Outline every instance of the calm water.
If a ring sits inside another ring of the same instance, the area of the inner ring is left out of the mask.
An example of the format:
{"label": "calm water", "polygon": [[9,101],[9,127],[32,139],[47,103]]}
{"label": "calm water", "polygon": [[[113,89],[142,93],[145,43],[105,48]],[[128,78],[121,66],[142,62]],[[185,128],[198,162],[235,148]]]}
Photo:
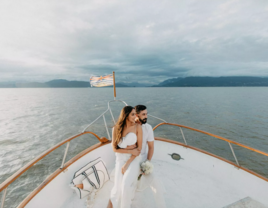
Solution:
{"label": "calm water", "polygon": [[[24,165],[44,151],[65,139],[80,132],[101,113],[107,108],[107,102],[113,99],[113,88],[82,88],[80,89],[0,89],[0,183],[6,179]],[[125,101],[130,105],[143,104],[147,105],[149,113],[162,118],[169,122],[177,123],[206,131],[247,145],[263,151],[268,152],[268,110],[267,106],[268,100],[268,88],[263,87],[241,88],[233,88],[117,88],[117,98]],[[56,170],[60,166],[65,147],[63,146],[41,161],[23,175],[9,187],[7,192],[6,207],[14,207],[45,179],[48,175]],[[227,143],[199,133],[194,133],[188,130],[183,130],[188,144],[201,148],[233,161],[231,152]],[[267,158],[241,148],[234,146],[240,164],[268,177]],[[87,135],[72,141],[67,159],[68,160],[82,150],[97,142],[94,138]],[[179,129],[175,127],[161,127],[154,133],[159,136],[183,142]],[[103,127],[103,121],[99,120],[90,130],[98,133],[98,135],[107,137],[107,133]],[[116,116],[123,105],[112,104]],[[155,125],[159,122],[149,117],[148,123]],[[108,124],[112,126],[111,117],[107,114]]]}

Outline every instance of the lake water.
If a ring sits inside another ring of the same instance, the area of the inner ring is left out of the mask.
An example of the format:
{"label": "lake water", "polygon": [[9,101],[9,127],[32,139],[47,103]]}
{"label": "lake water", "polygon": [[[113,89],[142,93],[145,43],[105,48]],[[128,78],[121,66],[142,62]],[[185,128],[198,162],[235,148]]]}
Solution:
{"label": "lake water", "polygon": [[[0,89],[0,184],[28,162],[59,142],[82,131],[85,127],[107,108],[107,102],[113,99],[113,88],[107,88],[68,88],[57,89],[53,88],[43,89],[23,89]],[[212,133],[244,144],[268,153],[268,110],[267,106],[268,100],[268,87],[261,87],[190,88],[117,88],[117,99],[124,100],[129,105],[145,104],[150,114],[162,118],[168,122],[181,124]],[[61,164],[65,148],[65,145],[39,162],[7,188],[6,207],[14,207],[45,179],[48,175],[55,171]],[[228,143],[209,136],[183,129],[188,144],[208,151],[234,161]],[[268,177],[268,158],[233,145],[240,164]],[[72,141],[66,161],[82,150],[97,142],[93,137],[87,135]],[[156,131],[155,135],[183,142],[179,127],[160,126]],[[95,132],[100,136],[108,137],[101,118],[90,130]],[[116,117],[123,105],[113,103],[112,107]],[[150,117],[147,122],[154,126],[160,122]],[[109,127],[113,126],[111,118],[108,113],[106,117]]]}

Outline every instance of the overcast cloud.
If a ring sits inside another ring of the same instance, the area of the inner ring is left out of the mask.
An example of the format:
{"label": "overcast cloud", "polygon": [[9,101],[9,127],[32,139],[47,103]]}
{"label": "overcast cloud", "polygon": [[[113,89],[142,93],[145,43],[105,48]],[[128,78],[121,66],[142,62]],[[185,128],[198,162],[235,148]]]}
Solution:
{"label": "overcast cloud", "polygon": [[268,76],[268,0],[227,0],[223,1],[211,0],[171,0],[167,1],[153,0],[98,0],[94,1],[90,0],[57,1],[53,0],[0,0],[0,81],[24,80],[29,81],[47,81],[54,79],[82,80],[87,81],[91,75],[104,75],[116,72],[117,81],[139,81],[152,84],[169,78],[181,76],[235,76],[239,75],[252,76]]}

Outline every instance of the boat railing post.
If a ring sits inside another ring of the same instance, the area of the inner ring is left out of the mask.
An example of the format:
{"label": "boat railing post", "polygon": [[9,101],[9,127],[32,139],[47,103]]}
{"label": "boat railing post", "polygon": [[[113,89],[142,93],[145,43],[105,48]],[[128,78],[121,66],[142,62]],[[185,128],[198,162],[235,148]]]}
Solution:
{"label": "boat railing post", "polygon": [[233,155],[238,166],[240,166],[238,162],[237,158],[232,147],[232,146],[230,142],[228,142]]}
{"label": "boat railing post", "polygon": [[63,158],[62,163],[60,168],[62,169],[64,166],[65,161],[67,154],[70,143],[70,140],[67,144],[65,151],[64,157]]}
{"label": "boat railing post", "polygon": [[111,108],[109,108],[110,113],[113,120],[114,124],[116,124],[113,114],[111,110]]}
{"label": "boat railing post", "polygon": [[103,118],[106,129],[108,137],[109,137],[109,140],[111,140],[110,134],[107,126],[106,120],[104,115],[103,114]]}
{"label": "boat railing post", "polygon": [[183,132],[181,127],[180,126],[180,130],[185,143],[187,146],[187,143]]}
{"label": "boat railing post", "polygon": [[6,196],[7,188],[5,188],[4,192],[2,197],[1,208],[4,208],[4,204]]}

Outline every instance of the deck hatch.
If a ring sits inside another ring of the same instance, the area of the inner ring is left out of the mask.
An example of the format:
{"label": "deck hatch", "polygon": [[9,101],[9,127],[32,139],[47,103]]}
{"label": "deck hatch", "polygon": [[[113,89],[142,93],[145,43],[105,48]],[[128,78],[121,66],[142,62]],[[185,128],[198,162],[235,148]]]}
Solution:
{"label": "deck hatch", "polygon": [[179,154],[175,153],[171,154],[168,155],[170,155],[172,159],[179,161],[179,160],[183,159]]}

